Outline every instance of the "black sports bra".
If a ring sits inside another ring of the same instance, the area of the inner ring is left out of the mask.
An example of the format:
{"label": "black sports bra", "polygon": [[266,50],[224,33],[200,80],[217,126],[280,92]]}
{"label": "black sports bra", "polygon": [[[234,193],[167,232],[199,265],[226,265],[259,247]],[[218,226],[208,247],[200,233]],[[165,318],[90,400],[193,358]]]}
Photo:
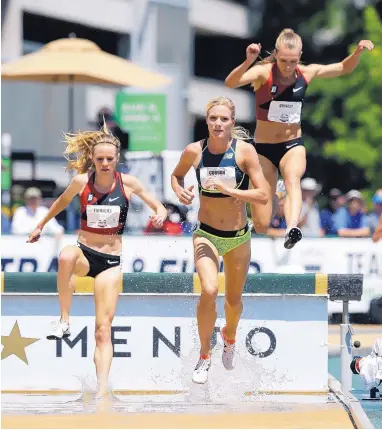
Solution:
{"label": "black sports bra", "polygon": [[233,138],[230,148],[228,148],[226,152],[221,154],[212,154],[208,148],[208,140],[204,138],[202,150],[202,156],[198,166],[195,170],[199,187],[199,193],[204,196],[220,198],[231,197],[221,193],[217,190],[211,189],[205,189],[203,185],[209,176],[218,176],[220,180],[232,188],[238,189],[247,190],[249,185],[249,180],[248,175],[243,172],[238,166],[236,162],[235,153],[237,140]]}

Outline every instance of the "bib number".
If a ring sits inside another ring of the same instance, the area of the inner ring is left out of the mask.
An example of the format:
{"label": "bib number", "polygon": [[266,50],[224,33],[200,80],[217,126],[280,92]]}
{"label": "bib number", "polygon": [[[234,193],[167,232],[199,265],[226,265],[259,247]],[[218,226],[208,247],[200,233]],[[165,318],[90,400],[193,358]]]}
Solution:
{"label": "bib number", "polygon": [[118,227],[119,223],[120,212],[121,210],[120,206],[98,205],[89,205],[86,207],[87,221],[87,226],[93,228],[114,228]]}
{"label": "bib number", "polygon": [[[200,171],[201,186],[205,189],[205,183],[209,177],[214,177],[220,180],[230,188],[234,188],[237,186],[235,168],[233,167],[203,167]],[[215,190],[215,187],[212,189]]]}
{"label": "bib number", "polygon": [[268,113],[268,119],[269,121],[285,123],[300,123],[301,121],[302,102],[295,102],[275,101],[271,101]]}

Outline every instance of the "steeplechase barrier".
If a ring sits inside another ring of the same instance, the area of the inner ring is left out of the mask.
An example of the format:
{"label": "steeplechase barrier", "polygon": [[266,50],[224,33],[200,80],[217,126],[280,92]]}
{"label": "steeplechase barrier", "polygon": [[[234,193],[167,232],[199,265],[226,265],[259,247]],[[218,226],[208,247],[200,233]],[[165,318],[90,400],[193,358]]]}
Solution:
{"label": "steeplechase barrier", "polygon": [[[243,295],[244,309],[238,332],[238,364],[232,375],[237,371],[247,380],[243,385],[244,391],[262,393],[321,394],[328,393],[328,300],[341,300],[344,304],[344,318],[341,330],[342,382],[344,388],[350,391],[351,375],[349,365],[351,359],[352,333],[347,314],[348,301],[361,299],[363,287],[363,275],[287,274],[250,274]],[[165,273],[123,273],[121,292],[112,329],[114,357],[110,377],[111,385],[116,393],[177,393],[189,389],[191,374],[198,357],[199,349],[196,322],[196,306],[200,290],[200,282],[196,274]],[[95,376],[93,360],[94,346],[94,301],[92,295],[94,281],[90,278],[77,278],[71,313],[71,337],[56,341],[46,340],[51,321],[59,316],[59,305],[56,290],[56,273],[6,273],[2,274],[2,392],[81,392],[85,378]],[[221,350],[222,341],[218,330],[224,323],[224,275],[219,275],[218,317],[212,340],[212,347]],[[213,364],[211,378],[227,374],[222,365],[220,357],[213,353]]]}

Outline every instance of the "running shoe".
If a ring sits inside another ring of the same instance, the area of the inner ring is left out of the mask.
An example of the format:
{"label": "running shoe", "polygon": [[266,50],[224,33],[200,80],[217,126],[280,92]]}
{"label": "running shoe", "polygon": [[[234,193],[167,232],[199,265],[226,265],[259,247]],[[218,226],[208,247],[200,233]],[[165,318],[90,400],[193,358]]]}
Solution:
{"label": "running shoe", "polygon": [[65,338],[70,336],[71,335],[70,330],[69,323],[65,321],[56,321],[52,322],[52,329],[51,333],[47,336],[47,339],[51,340],[55,340]]}
{"label": "running shoe", "polygon": [[302,239],[302,231],[297,227],[293,227],[289,230],[288,230],[285,236],[284,248],[288,249],[292,249],[295,245],[297,243]]}
{"label": "running shoe", "polygon": [[208,376],[208,372],[211,366],[211,357],[209,356],[201,356],[194,370],[192,379],[194,383],[203,384],[207,382]]}
{"label": "running shoe", "polygon": [[225,331],[225,327],[224,326],[221,330],[221,335],[224,343],[222,355],[222,362],[226,370],[233,370],[235,366],[236,361],[235,352],[235,340],[230,340],[226,339]]}

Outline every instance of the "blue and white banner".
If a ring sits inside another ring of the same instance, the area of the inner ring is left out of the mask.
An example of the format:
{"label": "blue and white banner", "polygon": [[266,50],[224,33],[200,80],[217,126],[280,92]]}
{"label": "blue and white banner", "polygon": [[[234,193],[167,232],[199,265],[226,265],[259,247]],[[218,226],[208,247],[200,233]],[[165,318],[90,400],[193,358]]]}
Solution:
{"label": "blue and white banner", "polygon": [[[369,238],[361,239],[327,238],[305,238],[291,250],[286,250],[283,246],[283,239],[259,238],[251,238],[252,253],[249,273],[277,273],[281,272],[296,273],[313,273],[364,274],[364,293],[362,302],[351,302],[350,309],[354,312],[368,312],[370,300],[374,297],[382,297],[382,242],[374,243]],[[124,273],[137,272],[178,272],[191,273],[195,271],[193,256],[193,247],[191,237],[149,236],[126,236],[123,240],[122,267]],[[34,244],[26,244],[27,236],[3,236],[2,241],[2,271],[13,272],[40,272],[57,271],[57,258],[60,251],[65,245],[75,245],[78,238],[74,235],[66,235],[58,241],[51,237],[42,237],[40,241]],[[331,302],[329,306],[332,312],[341,311],[341,303],[336,304]]]}

